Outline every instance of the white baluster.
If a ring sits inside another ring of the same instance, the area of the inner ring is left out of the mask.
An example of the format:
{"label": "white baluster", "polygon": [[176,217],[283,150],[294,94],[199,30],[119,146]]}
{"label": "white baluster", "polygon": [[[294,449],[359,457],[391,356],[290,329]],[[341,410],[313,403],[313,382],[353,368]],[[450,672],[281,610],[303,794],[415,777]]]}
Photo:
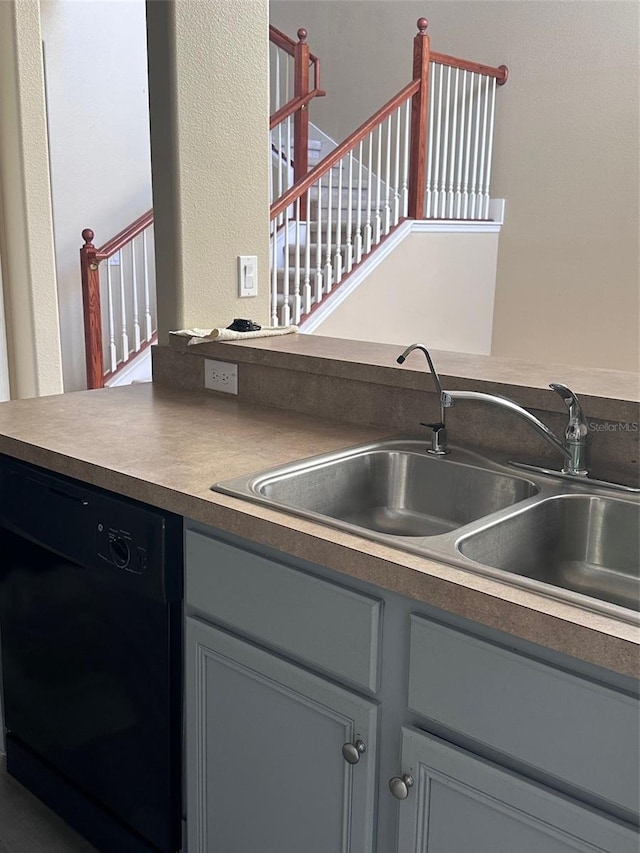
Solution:
{"label": "white baluster", "polygon": [[[293,184],[292,150],[293,145],[292,132],[292,116],[288,116],[286,120],[287,153],[287,160],[286,165],[287,169],[286,174],[286,186],[288,190]],[[293,213],[293,209],[287,209],[285,216],[286,219],[292,218]]]}
{"label": "white baluster", "polygon": [[481,115],[481,76],[478,74],[476,113],[474,121],[475,125],[474,146],[473,162],[470,197],[470,219],[476,219],[476,207],[478,191],[477,177],[478,175],[478,163]]}
{"label": "white baluster", "polygon": [[348,157],[348,199],[346,244],[345,248],[346,258],[346,271],[350,274],[353,264],[352,222],[353,218],[353,194],[354,190],[353,183],[353,151],[350,151]]}
{"label": "white baluster", "polygon": [[402,209],[404,218],[408,215],[408,185],[409,163],[410,124],[411,104],[411,99],[408,99],[405,104],[405,119],[404,142],[403,176],[402,181]]}
{"label": "white baluster", "polygon": [[440,184],[440,166],[441,148],[442,126],[442,109],[443,93],[444,67],[438,63],[438,99],[436,129],[436,145],[434,165],[433,191],[434,195],[434,203],[433,214],[434,218],[440,218],[440,208],[439,204],[440,198],[439,190]]}
{"label": "white baluster", "polygon": [[341,159],[338,164],[338,179],[337,210],[335,236],[335,255],[334,268],[335,272],[334,279],[336,284],[340,283],[342,276],[342,205],[343,183],[343,160]]}
{"label": "white baluster", "polygon": [[328,175],[327,198],[328,198],[327,213],[326,240],[326,251],[324,277],[324,292],[327,293],[331,292],[333,284],[332,249],[332,169],[330,169]]}
{"label": "white baluster", "polygon": [[280,92],[280,80],[281,76],[280,61],[280,50],[281,49],[277,48],[275,57],[276,63],[276,91],[275,95],[276,99],[276,107],[274,112],[278,110],[282,104],[281,105]]}
{"label": "white baluster", "polygon": [[271,267],[271,325],[275,327],[279,326],[278,307],[278,270],[279,262],[277,246],[278,238],[277,222],[279,218],[277,216],[276,221],[272,222],[272,241],[271,254],[272,258]]}
{"label": "white baluster", "polygon": [[460,220],[462,207],[462,176],[465,134],[465,111],[467,92],[466,94],[467,76],[466,68],[463,72],[461,102],[460,133],[460,139],[458,157],[457,180],[456,184],[455,205],[455,218]]}
{"label": "white baluster", "polygon": [[362,225],[362,203],[363,181],[363,143],[361,140],[359,144],[358,163],[358,178],[356,222],[355,251],[356,264],[360,262],[362,257],[363,242]]}
{"label": "white baluster", "polygon": [[447,172],[449,148],[449,133],[450,113],[451,91],[451,73],[452,69],[449,65],[447,68],[447,77],[445,103],[444,134],[443,147],[443,153],[440,186],[440,216],[446,219],[447,191]]}
{"label": "white baluster", "polygon": [[113,289],[111,277],[111,269],[108,257],[106,260],[107,282],[108,310],[108,328],[109,350],[110,373],[116,370],[118,362],[117,355],[115,331],[114,310]]}
{"label": "white baluster", "polygon": [[486,175],[484,191],[484,205],[483,218],[488,220],[489,214],[490,190],[490,181],[492,162],[492,155],[494,131],[495,111],[496,83],[496,78],[492,78],[491,91],[491,110],[489,126],[489,138],[487,152],[487,158]]}
{"label": "white baluster", "polygon": [[450,171],[448,186],[447,200],[447,208],[446,217],[452,219],[454,216],[454,207],[455,195],[454,191],[455,183],[455,157],[457,149],[457,124],[460,68],[455,68],[455,81],[452,107],[453,111],[451,137],[451,148]]}
{"label": "white baluster", "polygon": [[269,130],[269,201],[271,205],[274,200],[274,176],[273,159],[274,147],[273,130]]}
{"label": "white baluster", "polygon": [[148,229],[144,230],[142,235],[143,255],[144,300],[145,339],[150,342],[153,334],[153,325],[151,313],[150,283],[149,278],[149,269],[147,243],[146,235]]}
{"label": "white baluster", "polygon": [[[278,139],[277,162],[277,173],[278,199],[283,195],[284,188],[283,181],[283,165],[282,121],[278,125]],[[282,225],[286,212],[286,211],[278,216],[277,222],[277,226]]]}
{"label": "white baluster", "polygon": [[283,286],[282,290],[283,300],[281,311],[282,324],[286,326],[291,324],[290,276],[290,225],[288,217],[288,208],[287,208],[284,226],[284,257]]}
{"label": "white baluster", "polygon": [[376,171],[376,192],[375,219],[374,240],[375,244],[379,243],[381,236],[381,227],[382,223],[381,210],[381,176],[382,134],[381,136],[382,126],[378,124],[377,131],[377,148]]}
{"label": "white baluster", "polygon": [[464,178],[463,187],[463,212],[462,219],[469,219],[469,179],[471,156],[471,145],[473,122],[474,94],[474,90],[475,72],[471,72],[469,87],[469,97],[467,127],[466,137],[465,158]]}
{"label": "white baluster", "polygon": [[306,209],[305,236],[305,253],[304,272],[303,295],[303,310],[304,314],[308,314],[311,309],[312,301],[310,278],[311,258],[310,259],[311,240],[310,217],[310,194],[307,190]]}
{"label": "white baluster", "polygon": [[295,238],[294,261],[294,283],[293,308],[293,322],[297,324],[300,320],[301,312],[301,297],[300,286],[301,282],[300,247],[300,198],[298,197],[295,202]]}
{"label": "white baluster", "polygon": [[486,148],[488,131],[487,125],[488,121],[489,101],[489,83],[491,78],[485,77],[485,83],[483,99],[483,114],[481,140],[481,149],[479,163],[479,172],[477,196],[476,211],[476,216],[479,220],[483,218],[484,202],[484,194],[483,196],[486,152]]}
{"label": "white baluster", "polygon": [[315,300],[316,304],[322,301],[323,295],[323,279],[322,256],[322,210],[321,206],[322,190],[322,178],[319,177],[317,187],[317,212],[316,253],[316,270],[315,293]]}
{"label": "white baluster", "polygon": [[373,132],[369,133],[368,158],[368,179],[367,194],[366,221],[364,231],[364,249],[363,254],[366,255],[371,251],[373,231],[372,232],[371,211],[373,180],[372,164],[373,162]]}
{"label": "white baluster", "polygon": [[124,276],[123,254],[119,251],[118,255],[119,261],[119,284],[120,294],[121,326],[122,361],[126,361],[129,356],[129,342],[127,326],[126,286]]}
{"label": "white baluster", "polygon": [[[384,212],[383,229],[385,236],[389,233],[391,222],[391,208],[390,203],[391,183],[391,149],[392,127],[392,118],[390,114],[387,120],[386,133],[386,147],[385,170],[385,189]],[[379,130],[382,132],[382,125]]]}
{"label": "white baluster", "polygon": [[400,217],[400,160],[401,114],[402,106],[399,106],[395,113],[396,119],[395,149],[394,178],[394,193],[393,216],[393,226],[397,225]]}
{"label": "white baluster", "polygon": [[[433,168],[435,153],[434,137],[435,133],[435,123],[434,119],[435,111],[435,98],[433,92],[429,98],[429,108],[428,131],[426,184],[426,219],[432,218],[434,205]],[[435,90],[436,70],[436,63],[430,62],[430,79]]]}
{"label": "white baluster", "polygon": [[136,266],[135,237],[131,242],[131,257],[132,279],[133,307],[133,321],[134,343],[134,352],[139,352],[141,345],[141,340],[139,316],[138,297],[137,271]]}

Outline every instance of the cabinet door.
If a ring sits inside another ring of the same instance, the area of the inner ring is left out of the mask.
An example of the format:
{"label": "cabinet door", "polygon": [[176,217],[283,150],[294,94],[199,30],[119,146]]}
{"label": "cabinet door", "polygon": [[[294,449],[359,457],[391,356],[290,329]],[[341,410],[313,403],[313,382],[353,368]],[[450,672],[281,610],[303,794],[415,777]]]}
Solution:
{"label": "cabinet door", "polygon": [[494,764],[417,730],[403,728],[402,773],[410,775],[414,781],[406,800],[399,803],[400,816],[398,853],[460,853],[467,850],[476,853],[603,853],[638,853],[640,837],[632,827],[620,823]]}
{"label": "cabinet door", "polygon": [[[376,705],[255,646],[189,617],[186,638],[187,766],[187,811],[189,853],[371,853],[372,835],[374,822]],[[347,762],[342,753],[343,744],[360,740],[366,748],[354,765]]]}

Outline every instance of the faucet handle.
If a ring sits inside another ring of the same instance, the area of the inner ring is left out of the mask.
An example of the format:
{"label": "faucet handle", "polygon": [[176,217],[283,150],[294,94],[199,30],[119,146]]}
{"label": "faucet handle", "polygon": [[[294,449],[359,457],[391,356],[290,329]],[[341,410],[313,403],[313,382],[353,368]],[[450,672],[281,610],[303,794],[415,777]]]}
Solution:
{"label": "faucet handle", "polygon": [[563,400],[569,412],[570,421],[575,422],[584,422],[584,414],[579,400],[575,393],[567,386],[561,383],[550,383],[549,387],[559,395]]}
{"label": "faucet handle", "polygon": [[431,423],[421,423],[422,426],[432,429],[431,446],[426,452],[438,456],[448,455],[450,451],[447,444],[447,433],[445,424],[443,422]]}

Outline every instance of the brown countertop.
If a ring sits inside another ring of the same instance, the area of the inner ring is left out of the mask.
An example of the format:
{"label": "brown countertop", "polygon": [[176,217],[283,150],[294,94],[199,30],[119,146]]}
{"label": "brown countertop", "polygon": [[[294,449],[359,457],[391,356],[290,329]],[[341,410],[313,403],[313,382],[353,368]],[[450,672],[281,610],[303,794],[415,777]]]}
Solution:
{"label": "brown countertop", "polygon": [[150,383],[0,404],[0,452],[149,503],[234,534],[377,585],[591,663],[637,678],[640,674],[640,628],[633,625],[491,579],[271,509],[209,491],[212,483],[387,435],[384,431],[255,405],[205,392],[182,391]]}

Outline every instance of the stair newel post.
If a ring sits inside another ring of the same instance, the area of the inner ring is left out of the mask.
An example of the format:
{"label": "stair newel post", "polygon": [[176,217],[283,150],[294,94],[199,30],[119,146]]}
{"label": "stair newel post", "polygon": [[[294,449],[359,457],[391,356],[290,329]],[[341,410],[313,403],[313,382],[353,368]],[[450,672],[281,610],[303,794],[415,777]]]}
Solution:
{"label": "stair newel post", "polygon": [[412,99],[410,141],[409,188],[408,199],[408,218],[424,219],[425,197],[425,178],[427,139],[427,114],[429,91],[430,38],[427,33],[428,23],[426,17],[417,20],[418,32],[414,38],[413,63],[413,79],[420,79],[420,87]]}
{"label": "stair newel post", "polygon": [[[308,104],[304,104],[294,115],[294,169],[294,183],[306,175],[308,170]],[[303,97],[309,93],[309,52],[309,47],[306,42],[307,32],[305,28],[300,28],[297,33],[299,41],[294,48],[294,97]],[[306,218],[308,193],[306,192],[300,197],[300,215],[302,219]]]}
{"label": "stair newel post", "polygon": [[93,243],[94,233],[91,229],[85,229],[81,232],[84,243],[80,250],[82,295],[83,299],[84,327],[87,385],[88,389],[102,388],[104,384],[104,369],[102,339],[102,322],[101,317],[99,261],[97,257],[97,251]]}

